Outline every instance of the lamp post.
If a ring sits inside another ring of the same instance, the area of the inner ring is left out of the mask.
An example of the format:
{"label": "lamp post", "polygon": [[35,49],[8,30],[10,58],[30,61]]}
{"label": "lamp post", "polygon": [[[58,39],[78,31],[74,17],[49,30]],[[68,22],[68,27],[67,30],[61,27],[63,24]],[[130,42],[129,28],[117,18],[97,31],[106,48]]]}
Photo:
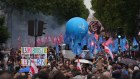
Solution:
{"label": "lamp post", "polygon": [[129,56],[131,59],[131,40],[130,39],[128,40],[129,50],[128,48],[129,52]]}
{"label": "lamp post", "polygon": [[119,55],[121,51],[120,41],[121,37],[121,35],[118,35],[118,45]]}
{"label": "lamp post", "polygon": [[123,28],[119,27],[117,27],[117,31],[118,43],[118,49],[120,54],[121,52],[121,48],[120,44],[121,40],[122,37],[124,32],[123,33]]}

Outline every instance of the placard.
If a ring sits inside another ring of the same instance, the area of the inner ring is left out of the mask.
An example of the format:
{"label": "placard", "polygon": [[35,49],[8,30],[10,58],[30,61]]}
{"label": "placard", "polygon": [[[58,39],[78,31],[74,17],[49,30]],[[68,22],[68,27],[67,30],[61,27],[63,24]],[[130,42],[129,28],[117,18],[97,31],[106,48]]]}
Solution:
{"label": "placard", "polygon": [[21,65],[24,66],[30,66],[31,65],[31,61],[35,61],[33,62],[38,66],[46,66],[47,64],[47,49],[49,48],[45,47],[21,47],[21,57],[22,57],[21,61]]}

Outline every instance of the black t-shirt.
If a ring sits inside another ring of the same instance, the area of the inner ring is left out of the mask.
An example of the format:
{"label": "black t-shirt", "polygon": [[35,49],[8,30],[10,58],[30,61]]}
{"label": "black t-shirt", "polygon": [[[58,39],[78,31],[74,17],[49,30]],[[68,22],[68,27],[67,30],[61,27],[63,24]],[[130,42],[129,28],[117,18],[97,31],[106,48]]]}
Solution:
{"label": "black t-shirt", "polygon": [[19,55],[16,59],[18,60],[16,61],[20,61],[22,57],[20,56]]}
{"label": "black t-shirt", "polygon": [[1,63],[0,66],[2,69],[4,66],[4,64]]}

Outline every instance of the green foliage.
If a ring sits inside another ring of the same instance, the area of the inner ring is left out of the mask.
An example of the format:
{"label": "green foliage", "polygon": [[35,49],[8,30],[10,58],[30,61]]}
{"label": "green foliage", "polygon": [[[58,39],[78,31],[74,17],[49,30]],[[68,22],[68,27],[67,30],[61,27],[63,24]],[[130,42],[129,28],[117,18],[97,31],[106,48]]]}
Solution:
{"label": "green foliage", "polygon": [[63,20],[67,20],[73,17],[79,16],[80,17],[87,18],[89,13],[88,10],[88,8],[87,10],[84,4],[83,5],[83,0],[64,0],[66,1],[62,0],[56,0],[53,4],[54,15],[58,15],[57,16],[55,16],[59,18],[58,16],[60,15],[60,19],[61,17],[65,19]]}
{"label": "green foliage", "polygon": [[2,8],[3,9],[5,9],[5,11],[11,10],[12,9],[17,10],[21,12],[25,11],[33,13],[41,12],[45,14],[50,14],[55,16],[60,20],[64,21],[69,19],[75,16],[84,17],[82,18],[87,18],[88,14],[88,11],[83,3],[83,0],[0,0],[1,4],[0,5]]}
{"label": "green foliage", "polygon": [[99,19],[105,28],[105,29],[110,30],[116,29],[118,27],[122,27],[124,30],[125,34],[130,35],[128,36],[133,36],[136,32],[137,28],[139,27],[138,25],[138,21],[137,21],[140,8],[140,4],[139,6],[140,0],[92,0],[92,7],[94,11],[95,9],[95,17]]}
{"label": "green foliage", "polygon": [[9,34],[8,30],[4,25],[4,17],[0,17],[0,44],[4,43],[8,40],[9,36]]}
{"label": "green foliage", "polygon": [[5,17],[1,16],[0,19],[0,26],[3,26],[4,25],[4,21]]}

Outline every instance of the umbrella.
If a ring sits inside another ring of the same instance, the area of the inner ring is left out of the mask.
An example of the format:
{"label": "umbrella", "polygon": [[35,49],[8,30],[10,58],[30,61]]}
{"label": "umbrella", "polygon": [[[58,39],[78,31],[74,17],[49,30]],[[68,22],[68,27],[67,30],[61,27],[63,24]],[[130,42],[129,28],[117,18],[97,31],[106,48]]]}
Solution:
{"label": "umbrella", "polygon": [[[79,59],[80,64],[81,63],[90,64],[92,65],[93,63],[90,61],[83,59]],[[74,61],[77,62],[78,62],[78,58],[77,60]]]}
{"label": "umbrella", "polygon": [[20,73],[25,72],[29,72],[30,71],[30,67],[25,67],[27,68],[23,68],[19,70]]}
{"label": "umbrella", "polygon": [[127,59],[123,59],[119,62],[127,65],[131,64],[132,65],[137,65],[137,64],[136,60],[131,60],[133,59],[125,58]]}

